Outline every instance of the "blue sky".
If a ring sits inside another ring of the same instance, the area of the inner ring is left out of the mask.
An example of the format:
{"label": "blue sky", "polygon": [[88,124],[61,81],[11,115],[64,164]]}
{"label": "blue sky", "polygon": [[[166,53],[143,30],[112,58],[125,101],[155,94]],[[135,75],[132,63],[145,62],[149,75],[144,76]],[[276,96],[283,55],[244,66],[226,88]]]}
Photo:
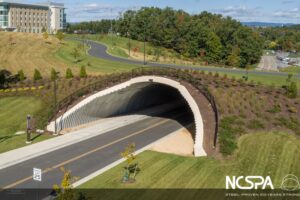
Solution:
{"label": "blue sky", "polygon": [[[233,17],[238,20],[246,22],[249,21],[272,22],[287,23],[296,23],[300,24],[300,0],[51,0],[57,2],[64,3],[67,9],[68,21],[73,22],[96,20],[107,18],[116,18],[123,12],[128,9],[137,9],[144,6],[154,6],[163,8],[167,6],[177,9],[182,9],[192,14],[196,14],[206,10],[207,11]],[[28,3],[36,2],[39,0],[23,0],[23,2]]]}

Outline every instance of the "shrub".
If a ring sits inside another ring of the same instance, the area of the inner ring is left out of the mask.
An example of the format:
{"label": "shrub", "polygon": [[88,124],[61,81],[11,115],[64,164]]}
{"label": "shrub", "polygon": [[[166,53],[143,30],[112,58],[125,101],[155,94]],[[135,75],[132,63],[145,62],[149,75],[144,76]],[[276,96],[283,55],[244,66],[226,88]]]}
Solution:
{"label": "shrub", "polygon": [[292,113],[297,113],[298,112],[297,108],[293,106],[289,106],[288,109],[289,112]]}
{"label": "shrub", "polygon": [[86,69],[83,65],[80,70],[80,78],[86,78],[87,76]]}
{"label": "shrub", "polygon": [[281,125],[291,130],[295,131],[299,131],[300,122],[298,122],[298,120],[294,118],[291,118],[287,119],[289,118],[279,117],[281,118],[277,118],[277,120],[279,123]]}
{"label": "shrub", "polygon": [[74,77],[71,69],[69,68],[67,68],[66,73],[66,79],[70,79]]}
{"label": "shrub", "polygon": [[57,79],[58,77],[56,70],[53,68],[51,70],[51,80],[53,81]]}
{"label": "shrub", "polygon": [[258,120],[250,120],[247,127],[250,129],[263,129],[265,127],[263,123]]}
{"label": "shrub", "polygon": [[292,82],[287,86],[286,91],[286,93],[289,98],[296,98],[298,95],[298,90],[296,82]]}
{"label": "shrub", "polygon": [[62,41],[64,38],[65,37],[63,32],[59,31],[56,33],[56,38],[60,41]]}
{"label": "shrub", "polygon": [[274,107],[266,111],[272,113],[277,113],[281,112],[281,106],[278,104],[277,104],[273,106]]}
{"label": "shrub", "polygon": [[34,76],[33,77],[34,81],[41,80],[42,78],[41,74],[39,70],[35,69],[34,72]]}
{"label": "shrub", "polygon": [[20,81],[22,81],[26,79],[25,75],[23,71],[24,70],[19,70],[18,73],[18,77]]}

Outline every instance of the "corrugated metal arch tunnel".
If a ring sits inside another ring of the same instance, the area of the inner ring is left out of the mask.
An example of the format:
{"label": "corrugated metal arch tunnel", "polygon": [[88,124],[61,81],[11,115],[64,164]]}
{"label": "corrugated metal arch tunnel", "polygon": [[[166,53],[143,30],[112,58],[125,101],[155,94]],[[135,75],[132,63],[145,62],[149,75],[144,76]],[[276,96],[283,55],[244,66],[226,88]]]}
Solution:
{"label": "corrugated metal arch tunnel", "polygon": [[[109,117],[133,113],[150,108],[162,105],[169,106],[170,109],[179,108],[189,112],[191,117],[191,121],[195,124],[195,130],[194,139],[195,143],[194,148],[194,152],[195,156],[205,156],[206,153],[203,147],[203,136],[204,132],[203,127],[203,123],[200,111],[195,101],[186,88],[176,81],[166,78],[154,76],[143,76],[141,77],[134,78],[126,82],[107,89],[90,96],[73,107],[57,120],[57,125],[59,130],[77,126],[104,118]],[[157,115],[157,112],[152,114]],[[49,127],[51,128],[51,123]]]}

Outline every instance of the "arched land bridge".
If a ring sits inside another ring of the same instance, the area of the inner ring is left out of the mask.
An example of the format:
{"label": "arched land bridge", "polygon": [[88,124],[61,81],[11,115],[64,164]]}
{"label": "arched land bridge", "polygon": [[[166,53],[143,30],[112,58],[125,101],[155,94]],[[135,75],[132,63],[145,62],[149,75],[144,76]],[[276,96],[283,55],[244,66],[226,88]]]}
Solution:
{"label": "arched land bridge", "polygon": [[[148,115],[162,115],[156,110],[163,110],[172,113],[164,117],[171,118],[179,114],[185,115],[181,122],[186,125],[190,117],[191,121],[194,125],[193,137],[194,141],[194,156],[200,156],[213,155],[216,146],[218,127],[218,114],[216,105],[213,97],[199,80],[193,77],[189,71],[171,69],[151,68],[139,68],[127,73],[109,75],[69,96],[60,102],[59,109],[65,108],[64,113],[55,121],[58,131],[78,126],[104,118],[115,116],[144,112]],[[90,94],[89,96],[78,102],[71,107],[67,107],[77,98],[85,94]],[[54,127],[54,120],[47,128],[53,131]]]}

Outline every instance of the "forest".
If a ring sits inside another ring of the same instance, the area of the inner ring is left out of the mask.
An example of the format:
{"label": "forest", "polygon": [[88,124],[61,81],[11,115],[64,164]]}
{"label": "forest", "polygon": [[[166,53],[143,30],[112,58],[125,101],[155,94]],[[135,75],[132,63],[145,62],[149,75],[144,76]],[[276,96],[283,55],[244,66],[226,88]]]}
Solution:
{"label": "forest", "polygon": [[119,19],[113,20],[105,20],[79,23],[68,25],[68,32],[73,34],[75,30],[85,33],[105,33],[112,32],[117,33],[124,37],[129,37],[134,40],[145,41],[149,42],[156,46],[160,46],[174,50],[187,58],[196,59],[204,61],[208,64],[215,64],[231,66],[235,67],[248,68],[258,63],[263,53],[263,49],[269,49],[290,51],[299,50],[300,42],[300,36],[299,27],[263,28],[255,28],[244,26],[237,20],[217,14],[213,14],[205,11],[199,14],[192,15],[182,10],[175,10],[168,7],[163,9],[154,7],[145,7],[138,10],[127,10]]}
{"label": "forest", "polygon": [[295,26],[280,27],[260,28],[258,28],[258,30],[264,39],[264,47],[267,49],[277,50],[288,51],[295,51],[300,52],[300,25],[293,25]]}

